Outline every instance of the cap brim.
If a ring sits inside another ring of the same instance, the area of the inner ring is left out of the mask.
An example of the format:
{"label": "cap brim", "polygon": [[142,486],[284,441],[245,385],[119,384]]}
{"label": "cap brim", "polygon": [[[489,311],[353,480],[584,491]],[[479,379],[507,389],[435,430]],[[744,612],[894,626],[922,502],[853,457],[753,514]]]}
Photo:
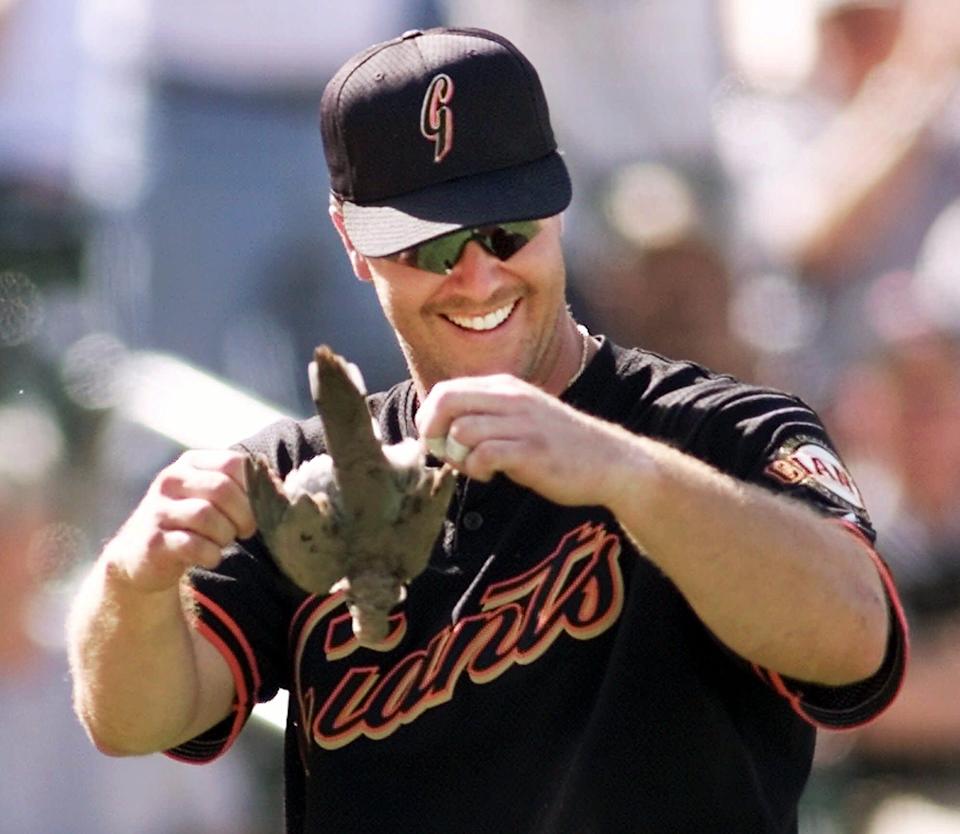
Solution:
{"label": "cap brim", "polygon": [[347,201],[342,204],[346,231],[356,249],[364,256],[378,257],[395,253],[457,229],[509,221],[541,218],[559,214],[569,205],[572,194],[570,178],[563,160],[557,151],[526,164],[453,180],[373,204],[360,205]]}

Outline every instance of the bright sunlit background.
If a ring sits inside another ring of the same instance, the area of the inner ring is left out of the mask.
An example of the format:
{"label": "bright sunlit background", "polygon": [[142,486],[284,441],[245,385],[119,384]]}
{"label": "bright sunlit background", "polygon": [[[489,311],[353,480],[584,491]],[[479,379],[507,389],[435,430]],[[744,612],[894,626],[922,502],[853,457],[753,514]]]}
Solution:
{"label": "bright sunlit background", "polygon": [[159,757],[120,763],[94,753],[71,714],[62,638],[64,612],[77,580],[137,502],[156,472],[187,447],[226,447],[284,415],[312,414],[305,369],[313,346],[325,341],[360,367],[372,391],[404,377],[403,359],[370,288],[355,279],[326,215],[328,186],[316,122],[321,88],[343,59],[378,39],[440,22],[485,26],[509,36],[538,66],[576,192],[564,230],[571,306],[591,331],[794,392],[818,408],[871,506],[881,550],[898,576],[914,622],[915,668],[896,708],[872,729],[824,741],[802,810],[802,834],[930,834],[933,818],[960,831],[960,721],[954,705],[960,566],[960,432],[960,289],[956,253],[960,247],[960,3],[952,0],[391,0],[246,2],[223,0],[0,0],[0,559],[0,737],[11,754],[0,783],[0,834],[222,834],[271,834],[280,828],[282,698],[260,708],[235,748],[214,765],[191,769]]}

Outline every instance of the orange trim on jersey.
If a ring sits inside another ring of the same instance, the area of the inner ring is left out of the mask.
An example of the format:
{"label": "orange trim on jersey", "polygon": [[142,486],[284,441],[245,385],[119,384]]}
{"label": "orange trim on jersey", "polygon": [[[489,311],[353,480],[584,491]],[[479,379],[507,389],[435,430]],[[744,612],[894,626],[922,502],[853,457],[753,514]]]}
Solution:
{"label": "orange trim on jersey", "polygon": [[288,644],[292,645],[294,640],[294,630],[298,627],[297,624],[302,612],[313,602],[318,598],[318,594],[310,594],[300,604],[291,618],[288,630]]}
{"label": "orange trim on jersey", "polygon": [[200,764],[212,761],[223,755],[234,743],[252,709],[256,694],[260,687],[261,679],[253,650],[237,624],[221,607],[195,588],[191,586],[190,591],[196,602],[206,608],[228,629],[242,649],[253,680],[254,693],[248,691],[240,660],[234,652],[218,634],[199,617],[196,623],[196,629],[221,655],[229,666],[235,685],[237,702],[234,708],[234,717],[229,734],[226,739],[213,755],[203,758],[184,756],[172,751],[165,751],[165,755],[176,760],[193,764]]}
{"label": "orange trim on jersey", "polygon": [[[910,653],[909,624],[890,570],[863,531],[853,523],[841,518],[841,524],[849,531],[853,533],[864,546],[879,573],[888,597],[893,608],[896,619],[903,637],[904,670],[909,665]],[[890,704],[896,699],[903,685],[902,677],[896,691],[891,699]]]}
{"label": "orange trim on jersey", "polygon": [[864,546],[879,573],[904,637],[904,648],[905,664],[909,662],[909,654],[910,650],[908,621],[904,610],[890,570],[863,531],[853,523],[841,518],[840,522],[844,528],[853,533]]}
{"label": "orange trim on jersey", "polygon": [[230,731],[226,739],[211,757],[197,758],[180,755],[173,751],[166,751],[167,756],[176,760],[191,764],[206,764],[219,758],[229,750],[241,731],[250,708],[250,698],[239,662],[234,654],[219,635],[205,623],[199,620],[195,628],[207,641],[211,643],[224,658],[231,670],[237,693],[237,702],[233,709],[234,716]]}
{"label": "orange trim on jersey", "polygon": [[[844,519],[839,519],[840,524],[847,530],[855,535],[866,550],[879,573],[903,637],[904,669],[908,663],[910,648],[908,623],[890,571],[865,534],[857,525]],[[898,683],[897,689],[884,708],[879,712],[855,723],[839,727],[816,720],[805,711],[802,704],[802,695],[791,690],[779,673],[754,666],[755,671],[762,677],[766,677],[774,690],[788,701],[792,709],[802,718],[816,728],[830,730],[836,732],[841,731],[854,730],[869,724],[885,712],[897,697],[903,684],[903,676]]]}
{"label": "orange trim on jersey", "polygon": [[261,685],[261,678],[253,649],[238,625],[226,611],[208,597],[196,589],[192,589],[193,594],[197,601],[215,615],[228,629],[233,635],[242,649],[253,679],[254,697]]}
{"label": "orange trim on jersey", "polygon": [[778,673],[767,670],[766,678],[769,685],[790,704],[791,708],[801,717],[809,723],[817,727],[823,726],[805,712],[802,705],[800,694],[790,690],[783,679]]}

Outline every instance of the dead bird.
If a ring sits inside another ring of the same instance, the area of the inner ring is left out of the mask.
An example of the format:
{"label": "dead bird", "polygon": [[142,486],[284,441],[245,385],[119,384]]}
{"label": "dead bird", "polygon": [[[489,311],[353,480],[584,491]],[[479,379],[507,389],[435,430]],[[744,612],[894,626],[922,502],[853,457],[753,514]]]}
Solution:
{"label": "dead bird", "polygon": [[324,345],[316,348],[308,373],[312,396],[323,425],[327,452],[305,462],[281,481],[261,454],[245,462],[250,499],[261,536],[281,570],[302,589],[319,595],[342,589],[353,620],[353,630],[360,644],[377,649],[388,635],[388,614],[405,596],[405,584],[425,569],[454,491],[455,479],[450,466],[428,467],[419,442],[412,437],[392,445],[384,444],[366,403],[363,382],[358,369]]}

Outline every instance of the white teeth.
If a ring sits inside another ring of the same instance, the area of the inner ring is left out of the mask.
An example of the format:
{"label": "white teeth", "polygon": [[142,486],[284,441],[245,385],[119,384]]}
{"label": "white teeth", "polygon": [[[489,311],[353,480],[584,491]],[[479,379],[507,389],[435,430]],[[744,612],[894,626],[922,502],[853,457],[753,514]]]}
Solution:
{"label": "white teeth", "polygon": [[446,316],[457,325],[463,328],[476,331],[485,331],[494,329],[509,317],[517,301],[513,301],[510,305],[482,316],[465,317],[453,315]]}

